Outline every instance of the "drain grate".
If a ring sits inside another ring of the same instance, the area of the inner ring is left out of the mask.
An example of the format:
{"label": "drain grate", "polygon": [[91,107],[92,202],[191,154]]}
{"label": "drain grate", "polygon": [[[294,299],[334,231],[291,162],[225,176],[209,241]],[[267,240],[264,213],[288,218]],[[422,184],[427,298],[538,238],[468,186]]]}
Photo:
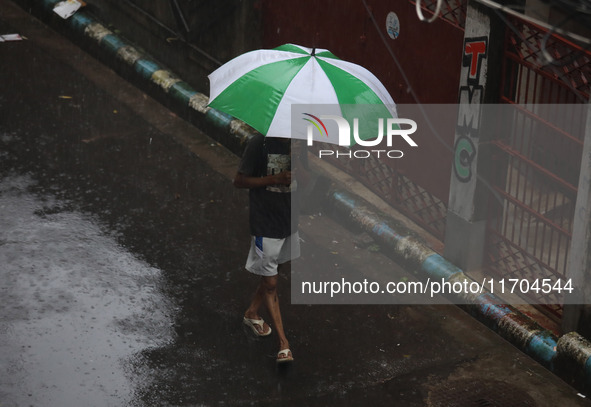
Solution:
{"label": "drain grate", "polygon": [[528,394],[519,388],[501,381],[493,381],[471,380],[467,379],[444,382],[429,392],[429,401],[428,405],[431,407],[535,407],[536,403]]}

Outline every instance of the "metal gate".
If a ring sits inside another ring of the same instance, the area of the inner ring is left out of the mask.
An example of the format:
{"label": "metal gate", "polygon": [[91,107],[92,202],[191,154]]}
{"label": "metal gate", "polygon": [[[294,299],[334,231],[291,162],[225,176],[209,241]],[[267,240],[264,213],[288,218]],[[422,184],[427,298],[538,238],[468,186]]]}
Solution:
{"label": "metal gate", "polygon": [[[496,165],[491,184],[496,196],[490,200],[485,265],[500,278],[550,278],[554,280],[565,276],[572,235],[574,210],[582,151],[586,104],[589,98],[591,75],[591,53],[540,27],[512,17],[507,28],[504,54],[501,102],[515,105],[517,113],[511,129],[493,140],[493,160],[502,165]],[[561,314],[561,297],[531,293],[532,300],[548,304],[544,307],[557,317]],[[570,104],[567,114],[554,115],[552,104]]]}

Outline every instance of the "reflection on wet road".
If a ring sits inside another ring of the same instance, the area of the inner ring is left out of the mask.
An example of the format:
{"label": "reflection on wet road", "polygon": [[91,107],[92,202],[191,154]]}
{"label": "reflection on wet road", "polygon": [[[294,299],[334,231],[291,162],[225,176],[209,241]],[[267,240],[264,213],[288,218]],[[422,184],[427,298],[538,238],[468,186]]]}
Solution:
{"label": "reflection on wet road", "polygon": [[116,405],[129,400],[129,377],[122,362],[146,347],[158,347],[171,340],[173,333],[171,326],[173,307],[160,291],[162,273],[127,251],[94,218],[68,209],[72,205],[49,194],[41,196],[33,193],[35,182],[31,177],[11,174],[0,179],[0,249],[2,308],[1,315],[5,331],[0,344],[0,364],[8,369],[0,369],[0,380],[3,384],[2,399],[20,405],[70,406],[77,405]]}

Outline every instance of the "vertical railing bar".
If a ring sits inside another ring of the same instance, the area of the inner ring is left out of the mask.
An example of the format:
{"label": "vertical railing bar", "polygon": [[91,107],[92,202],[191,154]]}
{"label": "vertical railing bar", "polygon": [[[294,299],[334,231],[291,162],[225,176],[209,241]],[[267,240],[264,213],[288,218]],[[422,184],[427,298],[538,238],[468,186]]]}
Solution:
{"label": "vertical railing bar", "polygon": [[[514,157],[510,157],[511,166],[512,172],[511,183],[513,183],[515,177],[517,180],[519,175],[518,172],[518,168],[515,168],[514,161],[515,163],[515,159]],[[507,232],[511,229],[511,232],[510,239],[513,240],[515,233],[515,222],[511,222],[507,228]],[[511,207],[506,214],[507,216],[506,222],[509,222],[510,218],[510,216],[514,219],[515,217],[515,210],[511,216],[510,214],[511,210],[512,211]],[[511,188],[507,191],[510,195],[511,193]]]}

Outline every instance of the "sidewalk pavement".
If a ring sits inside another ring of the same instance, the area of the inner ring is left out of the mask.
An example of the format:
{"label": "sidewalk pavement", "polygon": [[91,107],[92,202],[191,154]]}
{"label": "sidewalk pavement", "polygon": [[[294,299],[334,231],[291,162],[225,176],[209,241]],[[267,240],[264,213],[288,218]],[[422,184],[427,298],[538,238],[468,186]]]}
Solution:
{"label": "sidewalk pavement", "polygon": [[[194,124],[238,156],[253,131],[249,127],[227,115],[207,107],[208,97],[194,90],[172,71],[139,50],[83,10],[67,20],[57,20],[51,11],[57,0],[36,1],[40,17],[60,25],[59,29],[81,43],[89,45],[90,52],[95,52],[115,70],[133,75],[134,82],[142,85],[157,98],[183,117]],[[467,304],[463,308],[516,347],[582,391],[589,392],[591,377],[591,344],[575,332],[559,336],[543,328],[514,307],[507,305],[490,293],[459,299]],[[464,273],[433,250],[431,242],[418,236],[415,232],[400,225],[399,221],[393,222],[388,216],[366,200],[337,183],[329,191],[327,197],[339,215],[351,220],[380,244],[387,248],[396,260],[429,276],[454,281],[470,280]],[[2,0],[2,7],[14,7],[10,1]],[[322,172],[322,166],[317,163],[316,170]]]}

